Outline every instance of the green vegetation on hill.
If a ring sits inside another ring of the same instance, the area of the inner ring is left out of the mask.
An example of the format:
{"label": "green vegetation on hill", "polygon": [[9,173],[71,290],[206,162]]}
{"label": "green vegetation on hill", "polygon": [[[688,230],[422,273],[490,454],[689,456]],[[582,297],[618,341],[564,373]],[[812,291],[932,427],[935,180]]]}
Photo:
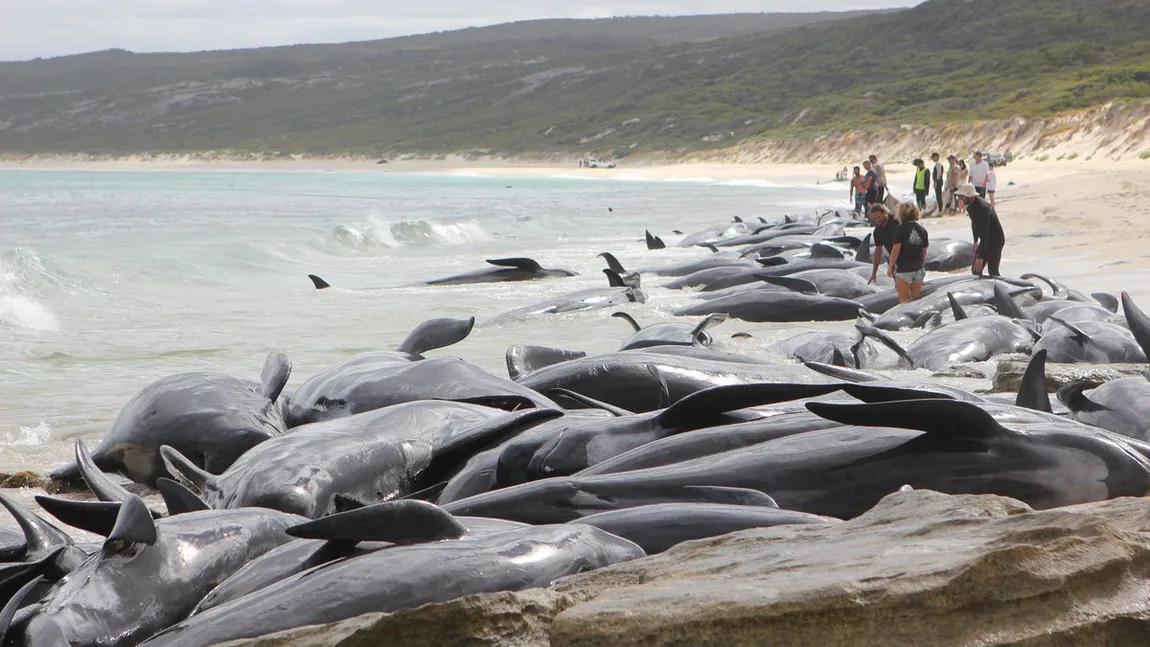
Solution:
{"label": "green vegetation on hill", "polygon": [[36,152],[186,152],[216,149],[325,153],[616,151],[691,150],[728,146],[742,140],[906,124],[928,124],[1019,115],[1037,117],[1112,100],[1150,97],[1150,4],[1144,0],[930,0],[910,10],[872,14],[753,15],[530,22],[372,42],[185,54],[134,54],[119,51],[0,65],[0,150]]}

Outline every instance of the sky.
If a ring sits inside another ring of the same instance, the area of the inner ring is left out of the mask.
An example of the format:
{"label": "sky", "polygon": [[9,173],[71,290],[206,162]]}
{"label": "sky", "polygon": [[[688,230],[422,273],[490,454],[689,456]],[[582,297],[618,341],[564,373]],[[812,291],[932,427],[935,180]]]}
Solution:
{"label": "sky", "polygon": [[57,56],[117,48],[138,52],[172,51],[177,52],[313,43],[359,41],[540,18],[596,18],[631,15],[679,15],[757,12],[838,11],[912,6],[922,0],[708,0],[451,0],[420,0],[415,2],[395,0],[0,0],[0,61]]}

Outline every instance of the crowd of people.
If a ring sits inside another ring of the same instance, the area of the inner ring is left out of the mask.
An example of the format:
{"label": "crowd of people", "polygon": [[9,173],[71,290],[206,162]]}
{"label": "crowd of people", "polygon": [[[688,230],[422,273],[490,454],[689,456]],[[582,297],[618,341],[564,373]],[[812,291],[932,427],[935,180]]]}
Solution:
{"label": "crowd of people", "polygon": [[944,167],[939,152],[930,156],[933,166],[929,170],[922,158],[915,159],[912,187],[916,203],[897,202],[894,210],[887,206],[888,185],[885,170],[876,155],[872,155],[859,166],[853,168],[851,191],[856,213],[865,212],[874,228],[871,283],[877,279],[880,264],[885,257],[888,263],[888,275],[893,277],[901,303],[918,298],[924,280],[929,244],[928,231],[918,222],[927,211],[927,199],[933,191],[937,216],[956,215],[962,210],[970,217],[974,255],[971,271],[976,275],[1000,276],[1000,266],[1005,235],[997,214],[995,195],[997,180],[994,170],[978,151],[970,165],[953,154],[947,157],[948,166]]}

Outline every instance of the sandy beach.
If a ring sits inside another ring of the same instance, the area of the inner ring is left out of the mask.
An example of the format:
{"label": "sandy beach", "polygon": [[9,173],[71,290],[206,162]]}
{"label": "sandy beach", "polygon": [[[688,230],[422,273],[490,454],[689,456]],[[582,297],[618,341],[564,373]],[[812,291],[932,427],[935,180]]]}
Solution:
{"label": "sandy beach", "polygon": [[[1107,279],[1150,268],[1150,252],[1143,243],[1150,235],[1150,159],[1056,159],[1045,156],[1030,156],[999,168],[998,211],[1007,233],[1006,267],[1016,268],[1011,259],[1031,263],[1024,271],[1052,271],[1067,280],[1083,275],[1106,274]],[[732,181],[765,182],[783,185],[807,185],[832,181],[843,164],[730,163],[657,163],[623,159],[615,169],[581,169],[573,159],[569,164],[491,159],[468,160],[457,155],[436,159],[398,159],[382,164],[377,160],[346,158],[309,158],[256,161],[215,160],[166,157],[105,160],[59,157],[34,157],[20,160],[0,159],[0,169],[163,171],[269,171],[462,174],[495,177],[566,177],[696,181]],[[912,165],[895,161],[886,163],[889,184],[897,197],[911,198]],[[928,227],[950,233],[963,230],[965,218],[927,219]],[[842,207],[848,206],[847,185],[843,183]],[[1143,289],[1137,284],[1122,286],[1139,293]]]}

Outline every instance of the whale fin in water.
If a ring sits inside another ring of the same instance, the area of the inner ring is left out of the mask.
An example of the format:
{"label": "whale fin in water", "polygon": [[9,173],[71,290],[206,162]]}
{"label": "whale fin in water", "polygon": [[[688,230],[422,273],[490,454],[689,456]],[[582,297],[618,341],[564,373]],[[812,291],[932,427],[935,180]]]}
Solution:
{"label": "whale fin in water", "polygon": [[261,373],[261,394],[271,403],[275,403],[286,385],[291,373],[292,367],[290,359],[284,353],[271,353],[266,357]]}
{"label": "whale fin in water", "polygon": [[648,229],[645,233],[647,248],[650,250],[656,250],[663,249],[667,246],[659,237],[652,235]]}
{"label": "whale fin in water", "polygon": [[641,326],[637,322],[635,319],[628,314],[624,312],[615,312],[610,316],[622,319],[628,322],[633,328],[634,332],[638,332],[641,330]]}
{"label": "whale fin in water", "polygon": [[603,252],[597,255],[603,258],[608,265],[609,268],[618,274],[622,275],[627,273],[627,271],[614,255],[608,252]]}
{"label": "whale fin in water", "polygon": [[464,319],[438,318],[425,321],[412,330],[400,345],[396,347],[397,351],[416,355],[420,355],[430,350],[447,347],[465,339],[471,332],[475,323],[475,317]]}
{"label": "whale fin in water", "polygon": [[308,277],[312,282],[316,290],[320,290],[325,289],[330,287],[330,284],[323,279],[318,276],[313,274],[309,274]]}

